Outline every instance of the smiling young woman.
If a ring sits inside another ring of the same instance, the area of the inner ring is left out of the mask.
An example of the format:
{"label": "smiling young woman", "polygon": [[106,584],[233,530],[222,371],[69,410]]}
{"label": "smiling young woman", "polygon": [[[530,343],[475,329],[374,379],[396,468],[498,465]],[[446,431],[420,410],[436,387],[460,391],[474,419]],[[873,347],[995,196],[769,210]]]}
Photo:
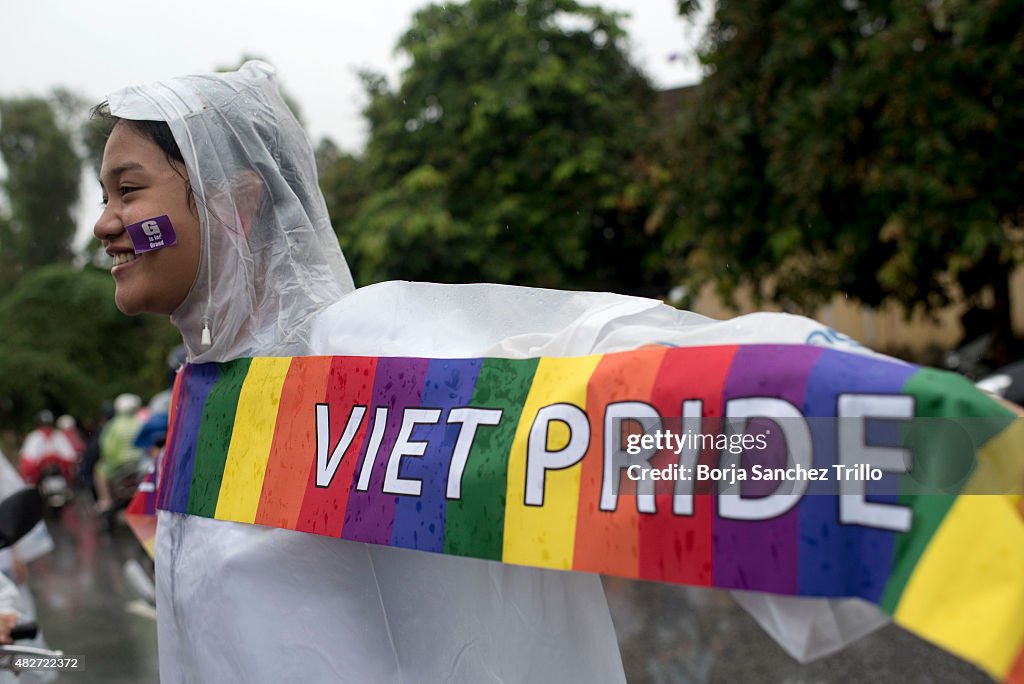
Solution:
{"label": "smiling young woman", "polygon": [[[360,544],[160,510],[155,549],[161,681],[494,681],[581,681],[620,684],[624,676],[599,578],[522,568]],[[253,357],[346,354],[352,349],[317,337],[334,307],[350,298],[353,285],[318,186],[314,156],[307,136],[281,99],[269,65],[248,62],[239,72],[188,77],[124,89],[109,96],[109,114],[116,122],[105,149],[100,175],[107,203],[94,231],[114,260],[117,304],[124,313],[165,312],[181,333],[192,365]],[[128,225],[167,215],[177,236],[177,244],[135,255]],[[381,318],[378,298],[371,316],[354,316],[346,329],[379,353],[406,321],[385,333],[363,333]],[[452,352],[465,356],[485,350],[467,346]],[[433,330],[434,306],[421,322]],[[412,338],[423,340],[422,324]],[[530,654],[527,668],[518,654]]]}
{"label": "smiling young woman", "polygon": [[[169,129],[162,135],[168,124],[161,122],[142,122],[122,119],[115,124],[106,144],[100,174],[100,181],[103,189],[104,209],[95,226],[94,233],[114,261],[111,272],[116,284],[116,304],[126,314],[151,313],[172,314],[185,299],[198,272],[201,248],[199,221],[184,164],[176,146],[162,148],[158,142],[170,138]],[[177,243],[157,250],[136,254],[126,226],[162,215],[168,216],[177,237]]]}

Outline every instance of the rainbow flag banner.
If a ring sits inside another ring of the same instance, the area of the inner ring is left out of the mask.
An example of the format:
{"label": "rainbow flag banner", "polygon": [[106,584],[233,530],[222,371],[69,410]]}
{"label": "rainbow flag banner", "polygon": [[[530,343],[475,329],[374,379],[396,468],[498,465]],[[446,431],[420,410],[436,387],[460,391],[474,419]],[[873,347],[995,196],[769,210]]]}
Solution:
{"label": "rainbow flag banner", "polygon": [[167,449],[155,504],[162,510],[387,545],[531,566],[695,585],[818,597],[859,597],[877,604],[901,626],[973,662],[1000,681],[1024,682],[1024,419],[954,375],[873,356],[803,345],[745,345],[654,349],[570,358],[456,359],[345,357],[256,358],[184,367],[176,386]]}

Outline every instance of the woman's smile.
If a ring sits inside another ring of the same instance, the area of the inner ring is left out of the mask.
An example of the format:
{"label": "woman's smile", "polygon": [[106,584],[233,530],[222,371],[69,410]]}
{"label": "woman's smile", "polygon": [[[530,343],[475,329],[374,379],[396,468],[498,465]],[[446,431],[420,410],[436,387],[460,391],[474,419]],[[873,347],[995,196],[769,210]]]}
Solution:
{"label": "woman's smile", "polygon": [[142,255],[137,255],[132,252],[116,252],[111,255],[113,257],[112,272],[113,273],[121,266],[131,263],[137,260]]}

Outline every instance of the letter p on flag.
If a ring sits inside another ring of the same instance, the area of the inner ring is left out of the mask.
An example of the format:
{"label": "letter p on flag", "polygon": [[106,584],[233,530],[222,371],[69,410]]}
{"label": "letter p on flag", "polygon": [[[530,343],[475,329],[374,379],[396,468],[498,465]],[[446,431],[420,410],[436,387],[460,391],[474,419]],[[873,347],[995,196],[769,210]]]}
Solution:
{"label": "letter p on flag", "polygon": [[[568,468],[578,463],[586,454],[590,437],[590,429],[588,420],[584,411],[575,405],[566,403],[559,403],[543,407],[538,413],[531,427],[528,440],[525,491],[525,506],[543,506],[546,472],[550,470],[559,470]],[[551,422],[560,422],[568,426],[569,434],[567,443],[563,448],[556,450],[548,450],[548,434]]]}

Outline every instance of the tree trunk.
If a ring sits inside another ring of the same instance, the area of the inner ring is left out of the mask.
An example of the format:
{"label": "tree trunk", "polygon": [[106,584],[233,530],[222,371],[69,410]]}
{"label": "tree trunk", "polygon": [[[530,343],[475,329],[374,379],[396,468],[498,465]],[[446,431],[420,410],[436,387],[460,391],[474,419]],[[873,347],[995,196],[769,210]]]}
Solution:
{"label": "tree trunk", "polygon": [[1016,360],[1021,354],[1021,345],[1014,333],[1012,322],[1012,302],[1010,288],[1011,265],[1000,261],[992,270],[990,282],[994,296],[993,311],[993,339],[988,355],[990,363],[997,368]]}

